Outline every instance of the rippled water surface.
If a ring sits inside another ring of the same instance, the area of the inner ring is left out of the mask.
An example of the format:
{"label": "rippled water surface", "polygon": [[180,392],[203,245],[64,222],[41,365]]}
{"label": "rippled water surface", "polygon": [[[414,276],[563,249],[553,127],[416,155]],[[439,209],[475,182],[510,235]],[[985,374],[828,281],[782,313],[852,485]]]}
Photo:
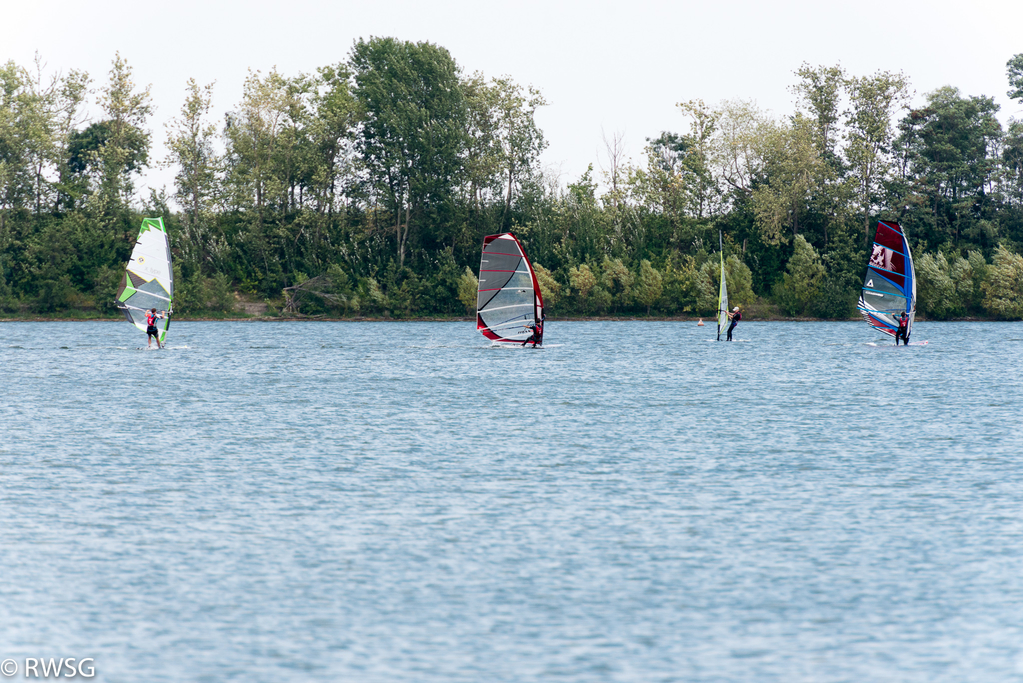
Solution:
{"label": "rippled water surface", "polygon": [[545,350],[489,349],[470,323],[174,323],[165,352],[140,350],[143,335],[122,323],[4,323],[0,331],[0,657],[93,657],[99,681],[427,682],[658,681],[1023,681],[1023,324],[919,323],[913,338],[930,344],[896,349],[861,323],[741,323],[736,344],[712,343],[713,329],[682,322],[551,322]]}

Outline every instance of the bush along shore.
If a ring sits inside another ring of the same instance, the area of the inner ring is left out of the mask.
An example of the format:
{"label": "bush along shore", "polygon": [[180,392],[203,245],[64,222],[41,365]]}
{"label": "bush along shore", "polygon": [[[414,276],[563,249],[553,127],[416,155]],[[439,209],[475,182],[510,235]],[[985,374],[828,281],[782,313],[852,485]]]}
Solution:
{"label": "bush along shore", "polygon": [[[445,319],[472,315],[482,236],[511,230],[520,238],[536,268],[551,318],[710,318],[716,307],[719,232],[723,237],[730,299],[755,318],[853,318],[876,220],[897,221],[905,227],[916,259],[919,313],[928,319],[1023,319],[1023,122],[1012,119],[1003,128],[993,98],[946,86],[914,98],[909,77],[895,70],[851,75],[838,66],[804,65],[791,76],[792,111],[778,118],[749,101],[682,101],[677,131],[649,131],[642,160],[628,159],[621,135],[605,136],[602,152],[579,178],[561,178],[539,162],[547,143],[535,113],[550,103],[534,87],[465,70],[445,48],[431,43],[375,38],[359,41],[335,63],[295,74],[249,72],[241,99],[223,120],[212,120],[213,86],[188,81],[181,103],[159,103],[178,114],[166,128],[167,158],[154,158],[150,87],[116,54],[109,73],[98,78],[72,68],[62,73],[12,62],[0,66],[0,319],[114,318],[114,298],[142,216],[164,216],[174,257],[176,315],[183,319],[243,317],[361,319]],[[175,184],[170,190],[139,192],[140,174],[157,164],[175,169]],[[1008,95],[1023,104],[1023,54],[1006,64]],[[94,98],[100,114],[94,121],[83,116]]]}

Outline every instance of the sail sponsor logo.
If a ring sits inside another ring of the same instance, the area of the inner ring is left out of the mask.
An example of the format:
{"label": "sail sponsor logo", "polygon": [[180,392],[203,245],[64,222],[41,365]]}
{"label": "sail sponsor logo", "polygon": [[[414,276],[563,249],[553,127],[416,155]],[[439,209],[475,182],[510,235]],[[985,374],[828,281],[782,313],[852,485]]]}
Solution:
{"label": "sail sponsor logo", "polygon": [[884,294],[882,293],[870,291],[865,291],[864,294],[870,295],[872,296],[884,298]]}
{"label": "sail sponsor logo", "polygon": [[891,271],[893,270],[892,259],[893,251],[879,244],[874,244],[870,258],[869,265]]}

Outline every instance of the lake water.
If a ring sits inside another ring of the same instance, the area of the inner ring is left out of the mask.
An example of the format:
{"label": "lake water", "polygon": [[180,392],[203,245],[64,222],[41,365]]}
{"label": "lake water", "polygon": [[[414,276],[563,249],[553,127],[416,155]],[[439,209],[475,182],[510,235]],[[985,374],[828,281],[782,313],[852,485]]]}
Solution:
{"label": "lake water", "polygon": [[144,336],[124,323],[3,323],[0,333],[0,658],[93,657],[97,681],[427,682],[672,681],[1023,681],[1023,323],[918,323],[913,338],[928,345],[896,348],[861,323],[740,323],[735,344],[713,343],[714,327],[670,322],[552,322],[542,350],[488,348],[471,323],[174,323],[164,352],[139,350]]}

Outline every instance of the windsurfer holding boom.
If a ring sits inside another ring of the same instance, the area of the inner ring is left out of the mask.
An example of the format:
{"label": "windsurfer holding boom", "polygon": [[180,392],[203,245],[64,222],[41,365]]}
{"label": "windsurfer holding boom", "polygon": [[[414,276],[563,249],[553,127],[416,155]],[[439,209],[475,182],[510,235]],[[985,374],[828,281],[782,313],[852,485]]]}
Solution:
{"label": "windsurfer holding boom", "polygon": [[527,344],[532,343],[534,349],[538,344],[542,344],[543,330],[543,326],[545,318],[545,314],[544,313],[541,319],[530,324],[527,327],[532,330],[531,336],[522,343],[523,348]]}
{"label": "windsurfer holding boom", "polygon": [[165,318],[166,316],[165,312],[157,313],[157,309],[153,308],[150,311],[146,312],[147,332],[147,348],[151,348],[151,343],[153,338],[157,339],[158,348],[162,348],[162,347],[159,337],[159,333],[156,327],[156,320]]}
{"label": "windsurfer holding boom", "polygon": [[727,331],[727,336],[726,341],[732,341],[732,333],[739,321],[741,321],[742,317],[739,306],[734,307],[732,312],[727,313],[727,316],[731,323]]}
{"label": "windsurfer holding boom", "polygon": [[900,336],[904,342],[904,345],[908,345],[908,325],[909,321],[907,313],[904,310],[900,317],[897,319],[898,325],[895,336],[896,338],[896,345],[899,345]]}

